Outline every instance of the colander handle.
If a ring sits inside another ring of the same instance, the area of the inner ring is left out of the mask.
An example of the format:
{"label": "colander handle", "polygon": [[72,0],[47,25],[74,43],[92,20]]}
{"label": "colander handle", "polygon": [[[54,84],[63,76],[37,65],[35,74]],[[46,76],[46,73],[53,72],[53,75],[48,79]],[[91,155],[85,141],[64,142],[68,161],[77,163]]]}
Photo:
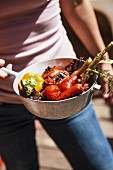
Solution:
{"label": "colander handle", "polygon": [[91,92],[93,93],[95,89],[100,90],[101,86],[102,85],[100,85],[96,83],[92,85],[94,86],[91,87]]}
{"label": "colander handle", "polygon": [[93,87],[95,89],[100,90],[101,86],[102,85],[100,85],[96,83],[95,83]]}
{"label": "colander handle", "polygon": [[17,77],[18,73],[12,70],[7,69],[6,67],[4,67],[0,68],[0,70],[1,70],[10,75],[12,75],[16,77]]}

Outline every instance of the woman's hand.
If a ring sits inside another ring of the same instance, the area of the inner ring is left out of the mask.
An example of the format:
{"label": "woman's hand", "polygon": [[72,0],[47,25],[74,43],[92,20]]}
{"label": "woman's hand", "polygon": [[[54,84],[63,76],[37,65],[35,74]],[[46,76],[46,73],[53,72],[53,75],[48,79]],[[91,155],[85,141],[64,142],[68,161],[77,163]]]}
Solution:
{"label": "woman's hand", "polygon": [[[108,84],[108,79],[106,78],[100,78],[100,82],[102,87],[102,95],[105,100],[107,104],[112,105],[113,103],[113,93],[108,93],[109,89]],[[113,69],[111,64],[99,64],[99,65],[98,69],[103,70],[109,70],[110,74],[113,75]]]}
{"label": "woman's hand", "polygon": [[[0,71],[0,78],[5,78],[9,75],[8,74],[1,70]],[[0,60],[0,67],[4,66],[5,64],[5,60],[1,59]],[[11,70],[12,70],[12,64],[9,64],[5,67],[7,68]]]}

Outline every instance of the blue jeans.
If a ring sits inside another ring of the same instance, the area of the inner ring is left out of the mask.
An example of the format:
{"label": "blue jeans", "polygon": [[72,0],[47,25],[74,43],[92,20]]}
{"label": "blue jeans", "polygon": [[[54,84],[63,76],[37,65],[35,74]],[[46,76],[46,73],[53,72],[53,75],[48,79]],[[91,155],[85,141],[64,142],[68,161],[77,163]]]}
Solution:
{"label": "blue jeans", "polygon": [[[74,170],[113,170],[113,154],[110,146],[108,142],[102,132],[98,123],[93,107],[91,102],[84,110],[77,114],[69,118],[64,119],[60,120],[47,120],[38,118],[41,123],[50,136],[51,136],[58,146],[63,152],[68,159]],[[33,116],[25,109],[23,105],[14,105],[4,104],[0,106],[0,152],[6,164],[8,170],[38,170],[38,161],[37,163],[38,157],[35,142],[35,131],[33,123]]]}
{"label": "blue jeans", "polygon": [[97,118],[94,111],[93,105],[91,102],[84,110],[77,114],[69,118],[64,119],[60,120],[47,120],[41,119],[40,121],[46,130],[66,156],[74,169],[75,170],[112,170],[113,168],[113,154],[110,146],[101,129],[100,128]]}

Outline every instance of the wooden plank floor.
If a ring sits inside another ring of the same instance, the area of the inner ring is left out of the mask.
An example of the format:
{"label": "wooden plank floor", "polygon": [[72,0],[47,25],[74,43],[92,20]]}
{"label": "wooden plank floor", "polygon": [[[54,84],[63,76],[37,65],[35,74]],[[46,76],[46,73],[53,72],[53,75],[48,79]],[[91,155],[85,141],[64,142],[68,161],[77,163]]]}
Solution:
{"label": "wooden plank floor", "polygon": [[40,125],[40,128],[37,129],[36,134],[36,139],[39,152],[39,160],[41,168],[39,169],[44,170],[71,170],[72,168],[69,164],[68,162],[61,151],[59,150],[54,142],[48,135],[42,127],[39,122],[37,122],[39,128]]}

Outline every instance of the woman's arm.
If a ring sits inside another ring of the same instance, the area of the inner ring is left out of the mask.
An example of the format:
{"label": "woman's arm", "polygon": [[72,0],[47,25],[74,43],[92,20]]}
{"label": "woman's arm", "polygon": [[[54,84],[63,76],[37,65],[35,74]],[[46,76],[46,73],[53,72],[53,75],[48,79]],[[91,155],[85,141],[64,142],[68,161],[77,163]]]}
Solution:
{"label": "woman's arm", "polygon": [[[64,15],[69,24],[75,33],[79,38],[87,49],[92,55],[92,56],[96,56],[97,54],[98,53],[104,49],[105,47],[103,40],[100,33],[96,17],[93,9],[89,0],[60,0],[60,1],[62,12]],[[101,83],[103,92],[103,96],[109,104],[113,104],[113,93],[112,93],[109,95],[107,94],[108,90],[108,83],[107,79],[103,78],[103,80],[101,77]],[[113,75],[113,70],[111,64],[101,64],[100,67],[100,69],[107,70],[109,70],[112,75]],[[104,58],[109,58],[109,56],[107,52],[104,56]],[[78,5],[75,5],[76,4]]]}
{"label": "woman's arm", "polygon": [[[79,38],[90,53],[94,56],[99,52],[103,50],[105,46],[102,38],[100,33],[96,18],[94,11],[89,0],[60,0],[60,1],[62,12],[64,15],[69,24],[73,30]],[[75,5],[74,3],[75,1],[78,2],[78,5]]]}

